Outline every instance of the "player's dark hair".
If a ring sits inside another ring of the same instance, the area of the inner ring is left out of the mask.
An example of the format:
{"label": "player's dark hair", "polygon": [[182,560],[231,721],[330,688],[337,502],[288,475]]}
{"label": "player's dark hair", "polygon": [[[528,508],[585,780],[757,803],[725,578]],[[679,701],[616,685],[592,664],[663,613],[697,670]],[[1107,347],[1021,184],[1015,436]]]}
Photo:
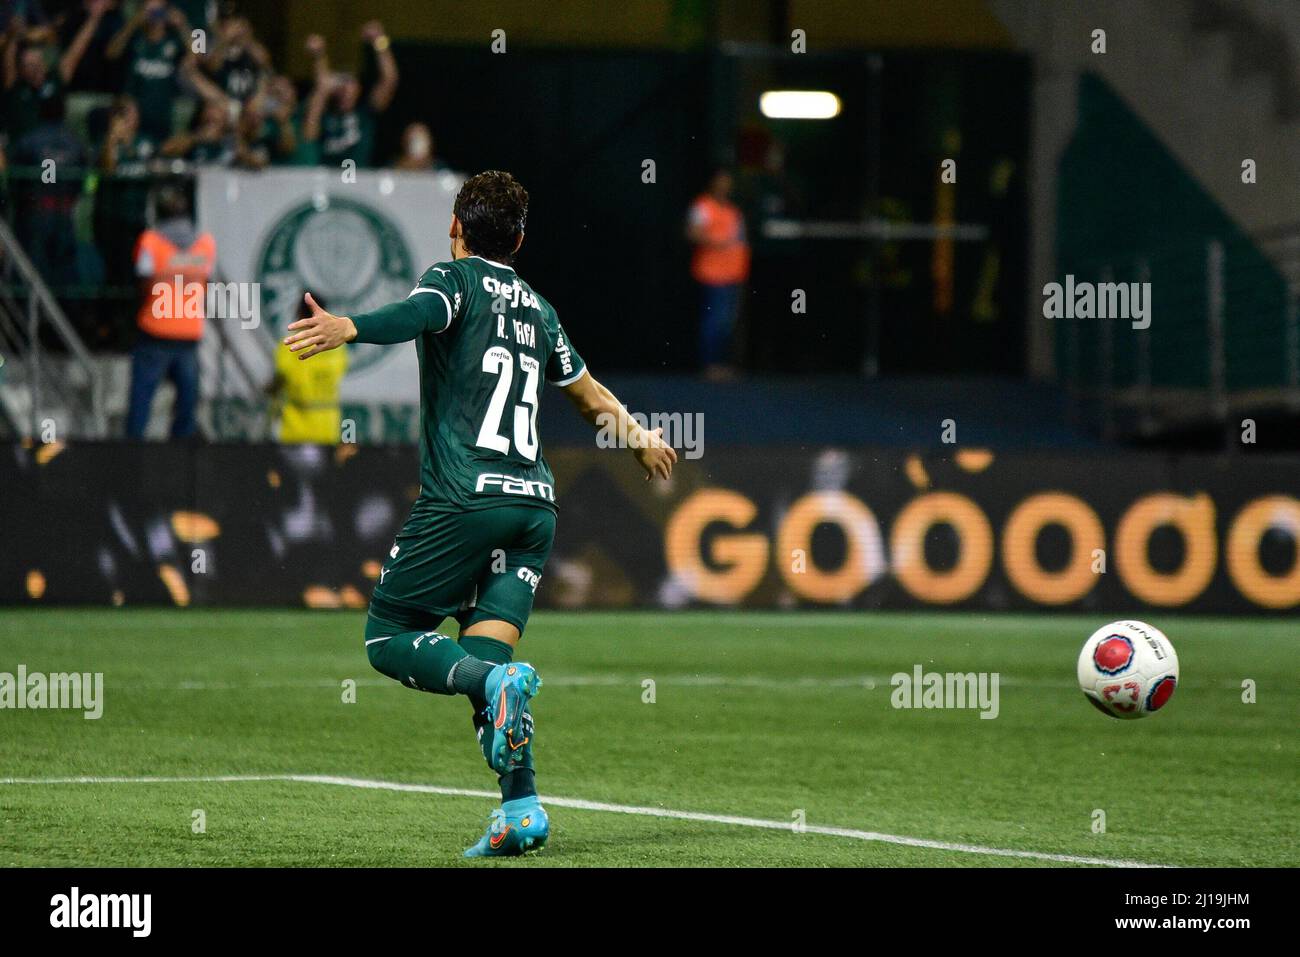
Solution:
{"label": "player's dark hair", "polygon": [[528,193],[509,172],[490,170],[473,176],[462,185],[454,203],[453,212],[462,225],[462,240],[471,253],[497,262],[510,263],[520,234],[524,232],[529,200]]}

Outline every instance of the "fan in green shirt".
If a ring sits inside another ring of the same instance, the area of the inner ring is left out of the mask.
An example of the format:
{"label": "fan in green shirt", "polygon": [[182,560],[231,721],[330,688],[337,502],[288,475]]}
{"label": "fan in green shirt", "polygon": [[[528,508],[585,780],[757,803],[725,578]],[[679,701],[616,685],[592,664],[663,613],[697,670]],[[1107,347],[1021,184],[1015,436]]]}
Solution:
{"label": "fan in green shirt", "polygon": [[371,47],[379,76],[367,95],[363,97],[360,81],[350,73],[331,72],[324,38],[316,33],[306,39],[306,49],[313,60],[314,86],[304,118],[300,139],[305,144],[314,144],[320,162],[332,166],[351,160],[359,168],[372,166],[378,118],[389,106],[396,92],[399,80],[398,69],[387,37],[379,21],[370,21],[362,27],[362,40]]}
{"label": "fan in green shirt", "polygon": [[62,100],[65,88],[73,79],[108,11],[105,0],[87,4],[84,22],[75,30],[52,70],[53,53],[41,31],[24,32],[26,26],[16,10],[0,39],[0,85],[3,91],[0,103],[3,107],[3,119],[0,126],[8,135],[10,144],[15,143],[41,124],[41,115],[51,100]]}
{"label": "fan in green shirt", "polygon": [[201,73],[192,50],[190,26],[183,13],[163,0],[147,0],[108,44],[107,56],[115,60],[129,53],[124,91],[134,99],[139,109],[142,133],[156,143],[163,143],[172,133],[173,106],[180,89],[180,80],[185,79],[205,100],[225,103],[225,94]]}

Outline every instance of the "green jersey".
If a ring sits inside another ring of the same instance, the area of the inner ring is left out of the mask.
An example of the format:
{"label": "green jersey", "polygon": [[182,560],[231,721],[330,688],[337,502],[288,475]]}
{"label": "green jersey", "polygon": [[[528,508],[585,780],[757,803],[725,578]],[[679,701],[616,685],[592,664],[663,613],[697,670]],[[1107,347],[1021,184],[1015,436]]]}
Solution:
{"label": "green jersey", "polygon": [[373,110],[368,104],[363,103],[347,113],[341,113],[331,110],[325,112],[321,117],[320,150],[322,161],[328,165],[336,165],[345,159],[352,159],[358,167],[370,167],[375,141],[377,118]]}
{"label": "green jersey", "polygon": [[44,101],[63,97],[63,91],[59,74],[51,71],[39,87],[33,87],[21,80],[17,81],[12,89],[3,96],[6,118],[1,127],[8,133],[11,146],[16,143],[29,132],[41,125],[41,109]]}
{"label": "green jersey", "polygon": [[139,113],[141,130],[160,143],[172,134],[173,106],[178,90],[178,71],[186,53],[186,48],[180,39],[169,29],[158,41],[151,40],[143,33],[137,34],[132,41],[125,92],[135,99]]}
{"label": "green jersey", "polygon": [[421,507],[459,511],[520,502],[555,509],[554,478],[542,451],[537,425],[543,379],[564,387],[585,375],[585,363],[570,343],[552,306],[519,277],[511,267],[472,256],[430,266],[405,300],[353,318],[359,342],[390,343],[415,339],[420,367],[421,438]]}

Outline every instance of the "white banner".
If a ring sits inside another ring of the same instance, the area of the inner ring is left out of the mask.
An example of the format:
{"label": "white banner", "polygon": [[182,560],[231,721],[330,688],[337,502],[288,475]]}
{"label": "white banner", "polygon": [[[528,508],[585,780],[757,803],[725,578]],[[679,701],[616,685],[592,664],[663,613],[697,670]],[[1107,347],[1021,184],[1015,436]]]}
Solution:
{"label": "white banner", "polygon": [[[304,292],[309,291],[331,312],[348,316],[404,298],[429,264],[450,258],[447,234],[453,201],[463,178],[457,174],[357,170],[354,182],[343,183],[340,169],[298,167],[254,172],[205,167],[198,175],[196,217],[200,230],[211,232],[217,242],[217,279],[230,283],[255,283],[260,291],[260,321],[256,329],[233,318],[209,320],[223,325],[205,334],[203,395],[253,400],[272,376],[273,348],[278,346],[287,324],[295,319]],[[349,370],[342,386],[342,402],[363,404],[383,416],[392,407],[418,404],[418,372],[415,348],[410,343],[390,346],[358,345],[349,347]],[[217,358],[223,337],[251,374],[251,385],[236,374],[219,375]],[[378,423],[361,430],[377,440]],[[401,410],[403,420],[409,422],[409,408]]]}

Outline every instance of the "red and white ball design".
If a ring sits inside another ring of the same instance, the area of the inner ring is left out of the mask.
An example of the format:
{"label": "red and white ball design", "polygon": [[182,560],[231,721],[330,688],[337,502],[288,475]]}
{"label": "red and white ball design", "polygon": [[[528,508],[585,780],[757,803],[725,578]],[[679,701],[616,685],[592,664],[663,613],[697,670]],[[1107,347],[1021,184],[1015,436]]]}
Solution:
{"label": "red and white ball design", "polygon": [[1123,620],[1107,624],[1093,633],[1085,643],[1078,660],[1077,673],[1080,688],[1094,706],[1110,716],[1125,719],[1141,718],[1160,710],[1174,693],[1179,675],[1178,657],[1168,638],[1158,629],[1137,620]]}

